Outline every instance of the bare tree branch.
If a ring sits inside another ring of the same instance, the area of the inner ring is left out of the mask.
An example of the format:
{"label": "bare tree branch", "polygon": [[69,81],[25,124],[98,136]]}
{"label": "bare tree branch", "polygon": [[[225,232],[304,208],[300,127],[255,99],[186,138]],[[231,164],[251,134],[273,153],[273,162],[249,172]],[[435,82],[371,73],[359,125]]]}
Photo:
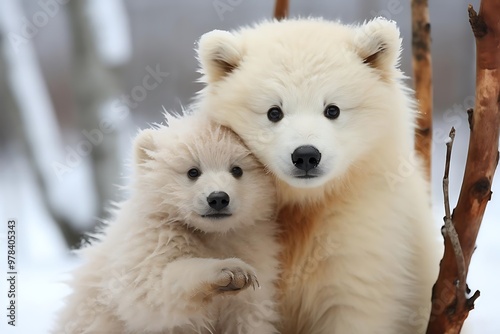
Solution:
{"label": "bare tree branch", "polygon": [[274,11],[274,18],[278,20],[281,20],[287,18],[289,13],[289,0],[276,0]]}
{"label": "bare tree branch", "polygon": [[451,157],[451,154],[455,136],[455,130],[453,126],[449,135],[450,141],[446,143],[447,149],[445,167],[445,171],[443,181],[443,188],[445,212],[444,222],[445,222],[445,232],[451,242],[458,268],[458,280],[457,284],[459,292],[466,289],[466,272],[464,256],[461,247],[458,235],[452,221],[449,200],[449,173]]}
{"label": "bare tree branch", "polygon": [[429,20],[428,0],[411,0],[412,16],[412,49],[413,57],[412,59],[415,84],[415,92],[418,103],[419,114],[415,138],[415,146],[424,161],[426,171],[427,179],[430,180],[432,144],[432,107],[433,103],[432,82],[431,36],[430,34],[431,28]]}
{"label": "bare tree branch", "polygon": [[457,205],[451,217],[453,225],[458,235],[466,269],[462,269],[449,233],[445,237],[445,252],[441,262],[439,275],[436,283],[433,288],[433,295],[432,299],[433,307],[427,331],[428,334],[451,334],[460,333],[463,323],[474,306],[474,302],[479,296],[478,290],[468,300],[466,295],[469,290],[466,285],[465,281],[486,206],[491,197],[491,186],[499,157],[498,146],[500,131],[500,48],[500,0],[482,0],[478,14],[469,4],[469,19],[476,41],[476,84],[475,109],[468,111],[470,128],[470,136],[468,153],[463,181]]}

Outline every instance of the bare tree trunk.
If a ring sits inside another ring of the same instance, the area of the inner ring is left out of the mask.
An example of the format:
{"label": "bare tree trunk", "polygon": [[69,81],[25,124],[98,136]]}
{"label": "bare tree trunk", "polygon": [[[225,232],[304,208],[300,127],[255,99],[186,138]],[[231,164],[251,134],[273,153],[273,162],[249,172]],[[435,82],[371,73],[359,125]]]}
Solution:
{"label": "bare tree trunk", "polygon": [[[68,5],[73,35],[74,87],[78,111],[79,127],[88,132],[98,130],[101,122],[107,116],[103,109],[119,94],[119,87],[115,73],[103,63],[98,54],[96,43],[89,21],[88,0],[70,1]],[[118,149],[118,128],[111,132],[105,134],[101,132],[101,140],[92,146],[91,159],[93,170],[95,188],[97,193],[98,217],[106,218],[107,214],[105,208],[112,199],[116,200],[116,185],[120,183],[119,172],[121,166],[117,155]],[[107,121],[113,119],[108,117]]]}
{"label": "bare tree trunk", "polygon": [[4,99],[8,116],[12,119],[14,127],[13,131],[20,142],[26,154],[29,166],[35,177],[36,183],[40,190],[42,202],[51,217],[58,226],[69,248],[74,248],[79,245],[82,235],[82,231],[78,231],[67,218],[59,214],[50,201],[49,196],[49,188],[46,179],[38,165],[33,149],[29,142],[27,133],[22,121],[21,112],[15,98],[10,86],[5,80],[5,61],[0,53],[0,91],[2,99]]}
{"label": "bare tree trunk", "polygon": [[276,0],[274,11],[274,18],[278,20],[281,20],[287,18],[289,13],[289,0]]}
{"label": "bare tree trunk", "polygon": [[412,58],[416,98],[418,102],[419,115],[415,137],[415,145],[416,149],[424,160],[427,178],[430,182],[431,174],[432,136],[432,107],[433,103],[432,84],[431,38],[430,32],[431,28],[429,20],[428,0],[411,0],[412,16],[412,48],[413,58]]}
{"label": "bare tree trunk", "polygon": [[[7,117],[12,120],[13,127],[12,131],[21,144],[28,161],[30,169],[35,177],[36,185],[40,190],[42,203],[49,215],[58,226],[69,248],[75,248],[80,242],[82,232],[75,227],[72,219],[62,214],[56,207],[55,202],[50,198],[53,191],[55,175],[49,167],[50,161],[57,158],[54,153],[58,150],[57,146],[61,142],[53,110],[41,76],[33,47],[31,41],[25,38],[21,45],[13,45],[6,43],[7,35],[13,27],[8,22],[4,22],[4,25],[0,25],[0,97],[4,100]],[[6,14],[20,19],[23,15],[21,6],[14,1],[4,1],[0,6],[0,10]],[[20,90],[19,85],[22,80],[29,80],[29,86],[23,86]],[[18,72],[20,68],[29,70],[29,75]],[[38,125],[44,127],[39,131],[33,131]],[[26,103],[25,99],[30,99],[36,104]],[[44,119],[44,124],[38,124],[40,117]],[[43,146],[43,152],[39,149]],[[34,117],[35,113],[39,117]]]}
{"label": "bare tree trunk", "polygon": [[491,186],[499,157],[498,148],[500,125],[500,0],[482,0],[478,15],[470,5],[468,9],[471,26],[476,40],[477,59],[476,64],[476,84],[475,107],[474,111],[469,110],[470,137],[468,153],[465,171],[459,199],[451,218],[461,246],[463,258],[458,257],[452,243],[448,232],[445,236],[445,253],[440,265],[440,271],[438,279],[433,288],[433,294],[432,301],[433,305],[427,334],[450,334],[459,333],[468,314],[474,307],[474,301],[479,295],[478,290],[471,298],[467,298],[468,289],[465,283],[470,262],[475,246],[476,240],[486,206],[492,195]]}

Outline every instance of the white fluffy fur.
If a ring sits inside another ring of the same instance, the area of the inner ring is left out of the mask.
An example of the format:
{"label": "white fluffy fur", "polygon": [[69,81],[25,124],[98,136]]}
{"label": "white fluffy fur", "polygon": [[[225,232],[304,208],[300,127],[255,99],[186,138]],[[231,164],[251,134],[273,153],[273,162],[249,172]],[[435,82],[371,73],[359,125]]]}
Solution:
{"label": "white fluffy fur", "polygon": [[[284,249],[282,258],[283,272],[281,288],[280,309],[283,319],[282,333],[324,334],[359,334],[374,333],[387,334],[424,333],[429,315],[432,283],[436,280],[441,248],[437,241],[440,233],[433,223],[427,182],[424,178],[420,161],[415,156],[413,139],[415,115],[412,93],[402,83],[404,77],[398,68],[400,49],[399,31],[394,22],[379,18],[358,26],[348,26],[319,19],[306,19],[266,22],[234,32],[213,31],[204,35],[199,42],[199,57],[205,88],[199,93],[198,106],[214,120],[233,129],[275,177],[278,192],[279,222],[284,229],[280,241]],[[291,160],[291,153],[301,145],[314,145],[322,154],[315,179],[296,178],[297,170]],[[284,113],[283,119],[276,123],[268,121],[267,112],[273,106],[280,106]],[[325,106],[332,103],[341,108],[338,119],[327,119],[324,115]]]}
{"label": "white fluffy fur", "polygon": [[[58,322],[57,333],[276,333],[274,324],[277,320],[275,305],[275,286],[278,270],[275,213],[275,192],[272,180],[234,133],[227,129],[210,124],[201,117],[186,116],[178,119],[170,119],[169,126],[141,131],[135,142],[135,173],[131,198],[120,205],[115,219],[106,227],[96,243],[81,251],[85,264],[75,272],[71,287],[75,290],[70,296]],[[220,219],[202,218],[210,209],[206,198],[213,191],[225,191],[231,197],[227,210],[232,216]],[[203,174],[196,180],[189,179],[186,172],[193,167],[199,168]],[[236,179],[230,172],[234,166],[242,167],[243,175]]]}

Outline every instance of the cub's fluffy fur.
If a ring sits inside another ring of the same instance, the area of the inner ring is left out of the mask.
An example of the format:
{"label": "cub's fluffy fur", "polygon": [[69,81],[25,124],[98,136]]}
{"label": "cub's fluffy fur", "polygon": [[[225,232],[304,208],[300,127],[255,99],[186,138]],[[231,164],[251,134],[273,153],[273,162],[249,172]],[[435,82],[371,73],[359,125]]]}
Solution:
{"label": "cub's fluffy fur", "polygon": [[233,32],[215,31],[205,34],[199,42],[199,57],[205,88],[199,93],[198,106],[214,120],[233,129],[274,176],[278,192],[279,223],[283,231],[279,240],[284,248],[281,259],[283,267],[280,308],[283,319],[282,333],[324,334],[385,334],[424,333],[430,311],[431,288],[437,274],[440,251],[438,228],[433,223],[427,182],[423,175],[421,164],[414,151],[415,110],[411,92],[403,84],[404,77],[397,67],[401,44],[399,31],[394,22],[379,18],[358,26],[348,26],[319,19],[303,19],[267,22]]}
{"label": "cub's fluffy fur", "polygon": [[[202,117],[185,116],[179,119],[171,119],[168,127],[143,130],[135,140],[135,176],[130,199],[120,205],[115,219],[105,228],[100,241],[82,251],[85,264],[75,272],[71,285],[74,290],[59,320],[56,333],[274,333],[274,323],[277,319],[274,304],[278,262],[276,258],[279,248],[275,239],[276,227],[273,217],[275,212],[275,193],[273,181],[232,131],[219,126],[211,125]],[[217,211],[211,207],[207,197],[214,192],[225,192],[229,196],[227,206]],[[188,170],[196,169],[199,173],[188,176]]]}

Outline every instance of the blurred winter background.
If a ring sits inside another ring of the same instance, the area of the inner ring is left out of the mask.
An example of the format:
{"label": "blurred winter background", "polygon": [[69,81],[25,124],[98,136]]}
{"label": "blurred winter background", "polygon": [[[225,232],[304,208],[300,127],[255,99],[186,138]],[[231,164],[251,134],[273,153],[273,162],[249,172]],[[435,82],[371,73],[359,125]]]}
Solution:
{"label": "blurred winter background", "polygon": [[[131,140],[139,129],[162,120],[162,109],[180,110],[201,87],[195,82],[198,76],[194,48],[199,36],[213,29],[229,29],[271,17],[274,4],[273,0],[213,0],[207,1],[125,0],[0,0],[0,218],[4,223],[0,229],[0,266],[6,271],[6,221],[14,217],[18,223],[18,315],[16,328],[6,325],[7,286],[5,278],[0,282],[1,333],[48,333],[55,312],[62,306],[62,297],[70,291],[61,282],[79,261],[68,251],[77,245],[82,233],[91,230],[106,213],[105,208],[111,200],[121,200],[126,194],[118,186],[126,183]],[[461,183],[469,132],[465,110],[474,104],[474,40],[468,24],[466,0],[431,1],[430,8],[432,26],[435,103],[433,193],[436,224],[441,225],[443,213],[441,184],[445,151],[444,142],[451,125],[458,130],[453,154],[451,177],[451,206],[456,203]],[[500,333],[500,321],[497,303],[500,298],[500,201],[495,194],[487,209],[470,270],[469,287],[481,290],[481,296],[466,323],[470,333]],[[291,0],[291,16],[321,16],[346,22],[360,22],[379,15],[399,22],[404,42],[402,69],[411,76],[411,25],[409,0],[321,1]],[[500,193],[500,182],[495,180],[493,192]],[[479,0],[472,4],[478,9]]]}

